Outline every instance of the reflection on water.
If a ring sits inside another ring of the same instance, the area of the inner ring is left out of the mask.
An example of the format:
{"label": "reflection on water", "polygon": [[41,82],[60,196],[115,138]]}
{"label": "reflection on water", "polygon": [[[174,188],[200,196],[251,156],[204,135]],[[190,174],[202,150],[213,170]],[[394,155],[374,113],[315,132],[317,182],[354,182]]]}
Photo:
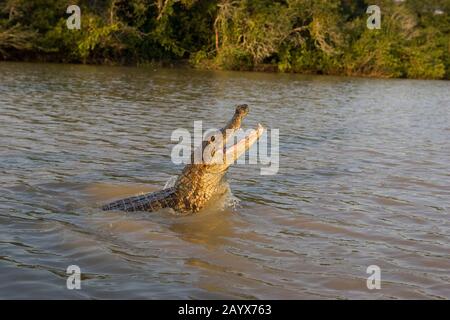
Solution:
{"label": "reflection on water", "polygon": [[[383,80],[252,73],[213,72],[35,64],[1,63],[0,73],[0,297],[21,298],[410,298],[450,298],[450,116],[449,83],[436,81]],[[174,217],[169,210],[156,213],[101,212],[98,205],[114,198],[158,189],[181,170],[170,162],[170,133],[176,128],[192,129],[194,120],[204,120],[204,127],[218,127],[228,120],[237,103],[249,103],[251,111],[244,125],[247,129],[261,122],[268,128],[280,128],[280,172],[274,176],[260,176],[258,166],[237,165],[230,168],[229,179],[233,195],[241,200],[236,208],[222,208],[223,198],[210,208],[194,216]],[[82,290],[66,290],[66,267],[74,263],[83,271]],[[374,264],[381,267],[383,289],[370,291],[366,286],[366,267]]]}

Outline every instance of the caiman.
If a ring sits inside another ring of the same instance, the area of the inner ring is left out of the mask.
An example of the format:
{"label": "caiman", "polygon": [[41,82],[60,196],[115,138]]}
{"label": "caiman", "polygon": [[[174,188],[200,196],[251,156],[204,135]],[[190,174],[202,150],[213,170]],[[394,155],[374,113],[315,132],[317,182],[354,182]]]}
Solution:
{"label": "caiman", "polygon": [[159,191],[125,198],[103,206],[103,210],[140,211],[156,211],[163,208],[171,208],[177,212],[183,214],[196,213],[206,206],[211,199],[226,192],[226,185],[224,181],[225,174],[230,166],[257,141],[265,129],[260,124],[245,137],[230,147],[226,147],[227,141],[240,129],[243,118],[248,114],[249,110],[248,106],[244,104],[237,106],[233,117],[224,127],[214,134],[209,135],[191,155],[191,161],[184,168],[173,186]]}

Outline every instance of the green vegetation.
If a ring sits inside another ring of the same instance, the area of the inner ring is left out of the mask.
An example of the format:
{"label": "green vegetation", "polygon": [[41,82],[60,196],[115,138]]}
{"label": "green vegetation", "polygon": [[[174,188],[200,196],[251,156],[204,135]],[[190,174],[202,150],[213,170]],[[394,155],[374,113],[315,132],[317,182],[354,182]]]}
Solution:
{"label": "green vegetation", "polygon": [[[353,0],[107,0],[103,1],[89,0],[70,1],[62,0],[0,0],[0,60],[32,60],[83,63],[116,64],[148,64],[169,61],[187,61],[195,67],[234,70],[277,70],[283,72],[441,79],[450,79],[450,22],[449,18],[450,0],[381,0],[377,1]],[[70,30],[66,27],[67,7],[76,3],[81,9],[81,30]],[[366,25],[367,17],[366,8],[374,3],[381,8],[381,29],[369,30]]]}

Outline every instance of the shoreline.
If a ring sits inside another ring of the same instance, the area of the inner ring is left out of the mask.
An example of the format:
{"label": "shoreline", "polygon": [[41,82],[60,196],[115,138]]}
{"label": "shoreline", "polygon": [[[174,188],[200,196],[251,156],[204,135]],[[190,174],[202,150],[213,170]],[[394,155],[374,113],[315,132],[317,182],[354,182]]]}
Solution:
{"label": "shoreline", "polygon": [[189,61],[189,59],[175,60],[159,60],[137,63],[121,63],[117,62],[105,63],[99,63],[89,62],[85,63],[77,62],[67,62],[50,60],[34,59],[17,60],[13,59],[0,59],[0,63],[25,63],[65,65],[84,66],[95,66],[137,68],[141,69],[150,68],[184,69],[188,70],[209,71],[237,72],[254,73],[279,74],[292,75],[317,76],[341,77],[352,78],[372,79],[387,80],[392,80],[396,79],[401,80],[437,81],[449,81],[450,78],[432,79],[434,78],[419,78],[397,77],[386,77],[367,74],[347,74],[343,73],[339,74],[334,73],[292,72],[285,72],[279,71],[277,65],[269,64],[261,64],[250,70],[246,69],[240,70],[217,68],[218,67],[202,67],[202,64],[197,65],[193,65]]}

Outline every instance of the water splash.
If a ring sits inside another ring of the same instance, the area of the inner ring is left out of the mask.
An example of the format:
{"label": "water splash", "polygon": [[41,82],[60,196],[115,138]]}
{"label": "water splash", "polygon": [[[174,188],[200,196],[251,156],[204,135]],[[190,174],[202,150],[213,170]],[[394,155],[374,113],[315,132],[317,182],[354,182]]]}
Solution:
{"label": "water splash", "polygon": [[230,192],[225,199],[225,201],[224,205],[226,208],[230,208],[234,211],[238,209],[239,208],[241,208],[240,199],[233,195],[231,191]]}
{"label": "water splash", "polygon": [[219,205],[221,210],[230,209],[234,211],[238,208],[240,207],[240,201],[232,192],[230,186],[228,182],[222,182],[225,184],[226,192],[221,196],[220,197],[217,202]]}

